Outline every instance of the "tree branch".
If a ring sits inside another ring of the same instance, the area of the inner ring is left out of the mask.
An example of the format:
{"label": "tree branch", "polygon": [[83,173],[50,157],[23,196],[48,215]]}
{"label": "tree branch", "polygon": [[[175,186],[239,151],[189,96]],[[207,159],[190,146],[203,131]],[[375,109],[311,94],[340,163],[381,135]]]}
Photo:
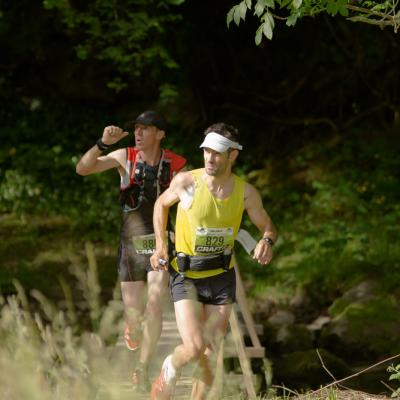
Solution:
{"label": "tree branch", "polygon": [[381,361],[358,372],[354,374],[339,380],[337,380],[323,387],[305,395],[299,396],[298,399],[306,398],[306,397],[319,392],[323,391],[323,390],[340,383],[358,376],[365,372],[370,370],[380,365],[400,357],[400,353],[396,355],[388,358]]}
{"label": "tree branch", "polygon": [[360,12],[360,13],[374,15],[386,18],[390,15],[389,14],[371,10],[369,9],[357,6],[350,5],[346,5],[346,8],[353,11]]}
{"label": "tree branch", "polygon": [[389,21],[370,19],[366,17],[360,16],[356,16],[352,17],[348,17],[347,19],[354,22],[361,22],[374,25],[377,25],[382,27],[387,26],[398,26],[396,25],[400,23],[400,18],[394,18],[390,21]]}
{"label": "tree branch", "polygon": [[[396,0],[391,8],[392,13],[376,11],[371,10],[367,8],[351,5],[347,5],[346,8],[352,11],[364,14],[365,16],[360,15],[352,17],[348,17],[347,19],[354,22],[360,22],[379,26],[382,28],[386,26],[393,26],[396,34],[400,23],[400,16],[397,16],[396,11],[397,6],[400,1]],[[380,17],[380,19],[370,18],[371,17]]]}

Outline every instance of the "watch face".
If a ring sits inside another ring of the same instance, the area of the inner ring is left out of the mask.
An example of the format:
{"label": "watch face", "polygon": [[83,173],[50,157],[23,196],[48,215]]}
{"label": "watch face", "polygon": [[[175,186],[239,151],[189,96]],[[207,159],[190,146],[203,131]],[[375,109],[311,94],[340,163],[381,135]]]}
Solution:
{"label": "watch face", "polygon": [[269,245],[273,246],[274,243],[272,239],[268,237],[266,237],[262,239],[265,240]]}

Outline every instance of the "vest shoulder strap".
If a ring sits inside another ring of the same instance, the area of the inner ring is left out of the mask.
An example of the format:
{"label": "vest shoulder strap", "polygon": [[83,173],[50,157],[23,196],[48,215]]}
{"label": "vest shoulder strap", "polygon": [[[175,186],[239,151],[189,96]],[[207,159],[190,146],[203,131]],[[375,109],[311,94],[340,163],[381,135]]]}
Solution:
{"label": "vest shoulder strap", "polygon": [[[164,153],[164,159],[163,163],[170,166],[166,170],[167,176],[162,180],[166,182],[161,182],[165,185],[169,185],[169,181],[186,165],[186,159],[179,155],[168,149],[163,149]],[[127,147],[127,159],[126,170],[129,171],[129,185],[135,185],[135,172],[137,156],[139,152],[138,148],[132,147]]]}
{"label": "vest shoulder strap", "polygon": [[130,161],[134,163],[137,155],[138,151],[135,147],[128,147],[127,150],[127,161]]}
{"label": "vest shoulder strap", "polygon": [[178,172],[186,165],[186,159],[183,157],[175,153],[168,149],[164,149],[164,158],[165,160],[169,160],[171,165],[171,178]]}

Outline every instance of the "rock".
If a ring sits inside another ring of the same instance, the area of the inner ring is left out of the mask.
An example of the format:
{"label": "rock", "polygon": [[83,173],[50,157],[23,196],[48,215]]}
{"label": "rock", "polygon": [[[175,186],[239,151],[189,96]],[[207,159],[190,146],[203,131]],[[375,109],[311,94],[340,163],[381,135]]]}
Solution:
{"label": "rock", "polygon": [[327,324],[331,321],[331,318],[328,316],[320,315],[322,316],[319,316],[311,323],[306,326],[310,331],[318,331],[320,330]]}
{"label": "rock", "polygon": [[280,344],[280,348],[284,349],[284,351],[292,352],[298,350],[305,350],[313,348],[313,334],[307,329],[305,325],[299,324],[295,324],[293,325],[282,325],[279,329],[276,335],[276,341]]}
{"label": "rock", "polygon": [[295,315],[289,311],[285,310],[279,310],[274,314],[268,318],[267,322],[272,325],[274,326],[287,325],[293,324],[295,320]]}
{"label": "rock", "polygon": [[[274,380],[279,385],[283,385],[291,389],[313,389],[330,382],[334,380],[324,368],[315,349],[311,350],[294,352],[283,355],[280,359],[275,361],[274,366]],[[338,357],[323,349],[320,349],[319,352],[325,366],[336,379],[339,379],[349,375],[351,371],[345,361]]]}
{"label": "rock", "polygon": [[368,302],[376,297],[379,291],[377,283],[373,281],[368,280],[360,283],[349,290],[343,294],[340,298],[336,299],[329,309],[329,313],[334,316],[340,314],[349,304],[356,303],[363,304]]}
{"label": "rock", "polygon": [[393,296],[381,293],[377,296],[371,299],[368,294],[362,298],[358,297],[359,301],[353,302],[345,305],[349,299],[339,299],[334,303],[329,311],[333,314],[332,321],[322,329],[319,345],[337,354],[349,357],[355,357],[361,360],[370,360],[377,356],[382,357],[387,355],[400,353],[400,342],[399,338],[400,326],[400,306],[397,300]]}

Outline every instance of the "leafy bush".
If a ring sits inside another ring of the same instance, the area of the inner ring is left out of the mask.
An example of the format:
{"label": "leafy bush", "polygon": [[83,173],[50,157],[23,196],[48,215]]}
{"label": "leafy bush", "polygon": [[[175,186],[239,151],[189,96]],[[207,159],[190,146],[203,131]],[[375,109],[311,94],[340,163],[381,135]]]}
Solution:
{"label": "leafy bush", "polygon": [[[1,121],[0,137],[9,139],[0,151],[2,166],[0,170],[0,213],[12,212],[18,214],[60,214],[70,218],[79,231],[91,231],[93,235],[101,236],[118,232],[119,219],[118,194],[119,175],[113,172],[87,177],[78,176],[74,170],[80,155],[90,147],[105,125],[111,118],[101,113],[88,110],[75,110],[71,113],[69,107],[60,105],[49,105],[29,113],[22,104],[3,111],[0,115]],[[19,135],[11,135],[16,130]]]}
{"label": "leafy bush", "polygon": [[[400,381],[400,364],[398,364],[395,366],[393,365],[388,367],[388,372],[392,372],[392,373],[389,378],[389,380],[396,380]],[[392,393],[391,397],[396,398],[398,398],[400,395],[400,387]]]}
{"label": "leafy bush", "polygon": [[396,221],[400,220],[400,178],[396,172],[400,169],[397,145],[393,142],[374,137],[368,139],[354,134],[331,145],[326,142],[308,145],[290,159],[269,161],[264,169],[250,172],[249,177],[263,194],[265,205],[277,226],[280,236],[274,250],[276,255],[270,269],[247,268],[248,279],[257,282],[255,289],[258,293],[264,291],[267,280],[271,286],[276,284],[287,288],[281,292],[287,292],[288,300],[297,286],[308,287],[310,295],[314,296],[314,304],[327,305],[338,295],[359,281],[370,278],[376,280],[388,290],[398,294],[400,286],[400,245],[400,226]]}

